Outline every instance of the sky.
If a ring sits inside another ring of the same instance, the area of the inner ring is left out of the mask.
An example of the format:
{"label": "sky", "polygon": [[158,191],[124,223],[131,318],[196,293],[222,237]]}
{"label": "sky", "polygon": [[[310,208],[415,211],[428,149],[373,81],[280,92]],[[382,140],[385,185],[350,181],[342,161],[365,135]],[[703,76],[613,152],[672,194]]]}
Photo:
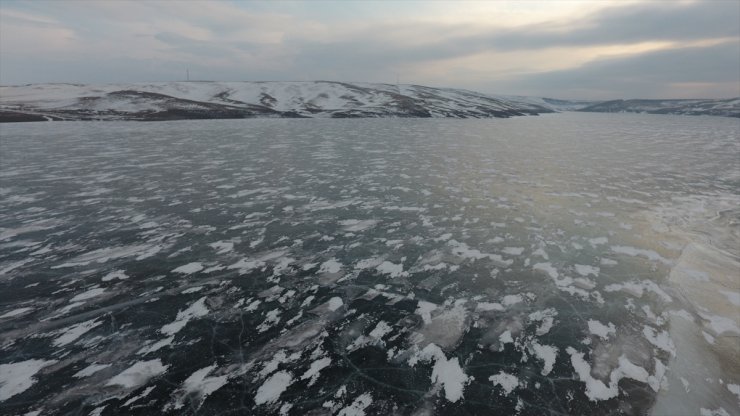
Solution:
{"label": "sky", "polygon": [[132,1],[0,0],[0,85],[54,82],[95,83],[121,83],[183,80],[189,70],[190,79],[222,81],[316,80],[397,83],[468,89],[485,93],[541,96],[570,99],[671,98],[728,98],[740,96],[740,0],[472,1],[206,1]]}

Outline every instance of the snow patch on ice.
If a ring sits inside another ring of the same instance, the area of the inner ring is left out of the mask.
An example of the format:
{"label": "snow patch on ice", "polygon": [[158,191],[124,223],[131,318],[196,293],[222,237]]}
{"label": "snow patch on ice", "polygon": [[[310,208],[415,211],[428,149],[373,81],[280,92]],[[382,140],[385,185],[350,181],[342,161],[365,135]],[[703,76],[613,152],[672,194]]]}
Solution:
{"label": "snow patch on ice", "polygon": [[328,309],[331,311],[335,311],[344,305],[344,304],[343,300],[339,297],[332,297],[328,302]]}
{"label": "snow patch on ice", "polygon": [[340,272],[343,266],[336,258],[332,258],[322,263],[318,272],[323,273],[335,274]]}
{"label": "snow patch on ice", "polygon": [[192,274],[200,271],[204,269],[203,265],[199,262],[192,262],[187,264],[183,265],[172,270],[173,273]]}
{"label": "snow patch on ice", "polygon": [[87,377],[95,373],[111,366],[111,364],[98,364],[94,363],[79,371],[72,376],[78,378],[82,378]]}
{"label": "snow patch on ice", "polygon": [[519,387],[519,379],[515,376],[502,371],[497,374],[489,377],[489,381],[493,382],[494,386],[499,385],[504,391],[505,395],[509,395],[513,390]]}
{"label": "snow patch on ice", "polygon": [[341,410],[336,416],[365,416],[365,411],[368,406],[372,403],[372,396],[368,393],[364,393],[356,398],[353,403],[346,407]]}
{"label": "snow patch on ice", "polygon": [[[571,362],[574,369],[580,380],[586,384],[586,396],[592,401],[606,400],[619,396],[619,390],[618,383],[623,378],[627,378],[646,383],[651,383],[651,377],[645,369],[636,365],[631,362],[623,355],[618,359],[619,366],[610,373],[608,385],[591,375],[591,366],[584,360],[584,353],[579,352],[569,346],[566,350],[571,357]],[[659,377],[658,382],[662,381],[662,374],[656,373],[656,378]]]}
{"label": "snow patch on ice", "polygon": [[313,385],[317,380],[320,374],[319,374],[321,370],[331,365],[331,359],[327,357],[323,357],[311,363],[310,367],[301,377],[302,381],[303,380],[309,379],[309,386]]}
{"label": "snow patch on ice", "polygon": [[599,321],[590,319],[588,323],[589,332],[594,335],[598,336],[604,340],[608,339],[610,335],[616,334],[616,328],[613,323],[609,322],[606,326]]}
{"label": "snow patch on ice", "polygon": [[348,232],[357,232],[366,230],[375,226],[379,222],[376,220],[361,220],[352,219],[348,220],[343,220],[338,223],[343,226],[344,230]]}
{"label": "snow patch on ice", "polygon": [[208,396],[222,387],[228,382],[228,375],[215,376],[211,377],[206,377],[216,369],[216,364],[209,366],[196,371],[187,378],[183,383],[180,389],[180,395],[171,407],[175,409],[179,409],[183,407],[187,399],[198,404],[196,406],[192,406],[194,410],[197,410]]}
{"label": "snow patch on ice", "polygon": [[105,384],[108,386],[112,386],[116,385],[125,387],[126,388],[135,388],[144,384],[150,379],[156,376],[163,374],[169,367],[169,365],[163,365],[160,359],[156,359],[148,361],[141,361],[134,364],[130,367],[111,379]]}
{"label": "snow patch on ice", "polygon": [[671,265],[673,263],[671,261],[663,257],[659,254],[653,250],[639,249],[634,247],[628,246],[610,246],[611,250],[616,253],[635,257],[636,256],[644,257],[652,261],[657,261],[663,263],[667,265]]}
{"label": "snow patch on ice", "polygon": [[292,374],[286,371],[281,371],[274,374],[263,383],[258,389],[254,398],[255,404],[260,405],[272,403],[276,402],[284,391],[292,384],[293,380]]}
{"label": "snow patch on ice", "polygon": [[52,364],[56,363],[56,360],[46,360],[32,359],[20,362],[5,364],[0,364],[0,401],[4,401],[15,395],[22,393],[33,385],[37,381],[34,377],[41,369]]}
{"label": "snow patch on ice", "polygon": [[437,309],[437,305],[433,303],[421,300],[417,304],[417,308],[415,311],[415,313],[421,316],[425,324],[430,324],[432,321],[431,316],[431,312],[436,309]]}
{"label": "snow patch on ice", "polygon": [[447,359],[441,348],[431,342],[423,350],[412,356],[408,363],[413,367],[417,361],[428,362],[434,362],[434,365],[431,379],[432,383],[438,383],[442,385],[444,390],[446,399],[452,402],[456,402],[462,398],[465,385],[473,379],[466,375],[460,366],[457,357]]}
{"label": "snow patch on ice", "polygon": [[534,355],[543,361],[544,365],[543,369],[540,373],[544,376],[548,375],[552,370],[557,357],[558,348],[548,345],[542,345],[536,342],[531,343],[531,348],[534,353]]}
{"label": "snow patch on ice", "polygon": [[24,307],[20,308],[14,309],[2,315],[0,315],[0,319],[4,319],[19,316],[27,313],[28,312],[33,310],[33,308],[29,307]]}
{"label": "snow patch on ice", "polygon": [[120,270],[115,270],[108,273],[100,279],[103,281],[110,281],[115,279],[124,280],[125,280],[129,278],[124,271]]}
{"label": "snow patch on ice", "polygon": [[105,292],[105,288],[93,288],[86,291],[71,298],[69,302],[73,303],[90,299],[98,296]]}
{"label": "snow patch on ice", "polygon": [[177,333],[186,326],[188,322],[194,318],[201,317],[207,315],[209,311],[205,304],[207,297],[202,297],[185,310],[178,312],[176,319],[171,323],[163,326],[160,330],[163,334],[169,335],[173,335]]}
{"label": "snow patch on ice", "polygon": [[92,329],[102,324],[102,321],[97,321],[94,319],[92,320],[76,324],[57,332],[62,334],[53,341],[54,346],[59,347],[67,345],[71,343]]}
{"label": "snow patch on ice", "polygon": [[676,356],[676,349],[671,338],[670,337],[668,331],[662,331],[658,333],[656,330],[648,326],[644,326],[643,330],[643,334],[648,341],[655,346],[669,353],[674,357]]}
{"label": "snow patch on ice", "polygon": [[381,264],[376,267],[377,271],[382,274],[386,274],[393,278],[395,278],[408,275],[408,272],[403,272],[403,264],[395,264],[391,262],[387,261],[383,261]]}
{"label": "snow patch on ice", "polygon": [[596,267],[586,265],[577,264],[574,266],[577,273],[585,277],[589,275],[592,275],[598,278],[600,270],[598,267]]}

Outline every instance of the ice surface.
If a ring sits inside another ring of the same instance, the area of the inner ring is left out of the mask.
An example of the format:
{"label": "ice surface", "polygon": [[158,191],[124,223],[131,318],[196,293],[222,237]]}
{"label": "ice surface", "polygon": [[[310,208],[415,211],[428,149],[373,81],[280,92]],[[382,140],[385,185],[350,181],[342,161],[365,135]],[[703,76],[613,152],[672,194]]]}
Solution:
{"label": "ice surface", "polygon": [[[738,319],[737,184],[738,125],[730,119],[574,114],[503,120],[217,120],[151,123],[31,123],[3,126],[0,207],[0,367],[37,359],[56,363],[28,369],[17,379],[31,386],[3,401],[5,413],[21,415],[33,411],[114,414],[244,413],[254,415],[331,413],[400,414],[622,414],[626,416],[700,413],[702,409],[739,415],[737,350]],[[239,92],[213,97],[222,90],[191,82],[184,92],[224,103]],[[318,97],[319,89],[310,95],[322,109],[338,96]]]}

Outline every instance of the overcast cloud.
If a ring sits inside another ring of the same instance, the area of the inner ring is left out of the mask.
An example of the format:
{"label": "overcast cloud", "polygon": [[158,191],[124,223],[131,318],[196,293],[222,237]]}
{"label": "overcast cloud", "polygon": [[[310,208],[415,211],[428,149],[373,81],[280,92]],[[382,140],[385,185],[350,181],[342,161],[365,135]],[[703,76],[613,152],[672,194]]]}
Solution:
{"label": "overcast cloud", "polygon": [[682,1],[478,2],[209,2],[43,1],[24,2],[0,1],[0,83],[4,85],[47,82],[95,83],[182,80],[188,67],[193,78],[211,80],[323,80],[385,82],[400,82],[437,86],[466,88],[484,92],[588,99],[729,97],[740,96],[740,2],[733,0]]}

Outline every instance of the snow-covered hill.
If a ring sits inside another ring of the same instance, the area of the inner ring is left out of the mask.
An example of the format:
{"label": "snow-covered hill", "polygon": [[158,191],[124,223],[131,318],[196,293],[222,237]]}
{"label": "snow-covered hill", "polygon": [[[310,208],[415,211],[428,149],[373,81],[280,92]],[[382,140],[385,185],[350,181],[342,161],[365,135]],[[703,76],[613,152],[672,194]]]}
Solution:
{"label": "snow-covered hill", "polygon": [[0,87],[0,121],[45,120],[161,120],[215,118],[282,117],[323,117],[340,118],[363,117],[431,117],[476,118],[505,117],[553,112],[554,108],[541,102],[492,96],[460,89],[443,89],[412,85],[371,84],[316,81],[312,82],[180,82],[92,85],[66,84],[39,84]]}
{"label": "snow-covered hill", "polygon": [[578,109],[578,111],[595,112],[625,112],[659,114],[698,115],[712,115],[719,116],[740,117],[740,98],[732,99],[696,99],[654,100],[635,99],[629,100],[617,100],[598,103]]}

